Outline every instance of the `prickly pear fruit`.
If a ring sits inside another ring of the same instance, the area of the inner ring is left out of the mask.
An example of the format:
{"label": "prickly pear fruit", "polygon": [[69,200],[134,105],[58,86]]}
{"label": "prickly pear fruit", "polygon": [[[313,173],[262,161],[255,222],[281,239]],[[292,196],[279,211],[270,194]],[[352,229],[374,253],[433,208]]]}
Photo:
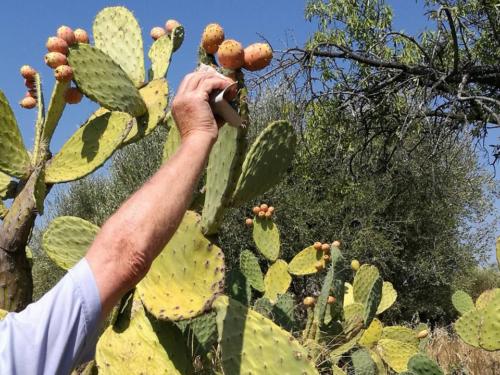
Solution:
{"label": "prickly pear fruit", "polygon": [[24,65],[20,68],[20,72],[23,78],[24,78],[27,80],[34,81],[37,71],[32,67],[28,65]]}
{"label": "prickly pear fruit", "polygon": [[317,271],[320,271],[324,269],[324,263],[320,261],[318,261],[317,263],[316,261],[315,267]]}
{"label": "prickly pear fruit", "polygon": [[68,65],[59,65],[55,70],[54,75],[57,81],[63,82],[67,82],[73,79],[73,72],[72,68]]}
{"label": "prickly pear fruit", "polygon": [[324,256],[323,254],[323,259],[327,262],[329,262],[331,259],[330,255],[326,254]]}
{"label": "prickly pear fruit", "polygon": [[357,271],[359,270],[360,266],[360,262],[356,259],[355,259],[351,261],[351,266],[352,270]]}
{"label": "prickly pear fruit", "polygon": [[313,306],[315,303],[315,298],[311,296],[309,296],[304,298],[303,303],[306,306]]}
{"label": "prickly pear fruit", "polygon": [[64,39],[69,46],[73,45],[76,41],[75,35],[73,31],[70,27],[66,26],[63,25],[58,28],[57,32],[57,36],[62,39]]}
{"label": "prickly pear fruit", "polygon": [[150,32],[150,35],[154,41],[165,35],[166,33],[165,29],[161,27],[153,27]]}
{"label": "prickly pear fruit", "polygon": [[76,42],[88,44],[89,42],[89,37],[87,33],[84,29],[78,28],[74,30],[74,34]]}
{"label": "prickly pear fruit", "polygon": [[275,207],[271,206],[268,208],[268,212],[274,213],[275,209]]}
{"label": "prickly pear fruit", "polygon": [[260,70],[268,66],[271,61],[273,57],[273,53],[271,48],[269,44],[265,43],[255,43],[250,45],[244,49],[244,63],[243,67],[250,71],[255,71]]}
{"label": "prickly pear fruit", "polygon": [[418,331],[417,337],[418,339],[422,339],[427,337],[429,332],[425,329],[426,330],[423,330],[419,332]]}
{"label": "prickly pear fruit", "polygon": [[330,245],[326,243],[321,245],[321,250],[326,253],[329,252],[330,248]]}
{"label": "prickly pear fruit", "polygon": [[218,50],[219,46],[223,43],[225,37],[223,27],[216,23],[212,23],[207,25],[202,33],[202,37],[201,44],[204,50],[209,54],[215,54]]}
{"label": "prickly pear fruit", "polygon": [[45,55],[45,63],[50,67],[54,69],[61,65],[67,65],[68,63],[67,59],[65,55],[59,52],[50,52]]}
{"label": "prickly pear fruit", "polygon": [[334,247],[339,248],[341,245],[340,241],[337,240],[333,242],[332,245]]}
{"label": "prickly pear fruit", "polygon": [[31,90],[34,89],[35,89],[36,84],[34,80],[30,79],[25,79],[24,83],[27,88]]}
{"label": "prickly pear fruit", "polygon": [[232,69],[238,69],[242,67],[244,63],[244,51],[242,45],[237,41],[232,39],[228,39],[223,42],[219,47],[218,52],[218,57],[220,65],[225,68]]}
{"label": "prickly pear fruit", "polygon": [[266,213],[265,211],[265,216],[268,220],[269,219],[272,217],[272,213],[268,211]]}
{"label": "prickly pear fruit", "polygon": [[254,208],[253,206],[252,212],[256,215],[258,215],[260,211],[260,207],[259,206],[255,206]]}
{"label": "prickly pear fruit", "polygon": [[83,95],[79,89],[77,88],[68,88],[65,93],[64,97],[67,104],[78,104],[82,99]]}
{"label": "prickly pear fruit", "polygon": [[260,210],[264,212],[267,212],[268,210],[268,205],[266,204],[261,204],[260,206]]}
{"label": "prickly pear fruit", "polygon": [[313,246],[315,250],[321,250],[322,245],[321,242],[315,242]]}
{"label": "prickly pear fruit", "polygon": [[335,303],[336,299],[334,296],[329,296],[328,295],[327,304],[331,304]]}
{"label": "prickly pear fruit", "polygon": [[30,109],[34,108],[37,104],[37,103],[36,99],[31,96],[26,96],[19,103],[21,107],[26,109]]}
{"label": "prickly pear fruit", "polygon": [[178,21],[173,19],[170,19],[166,21],[165,25],[165,29],[167,34],[170,35],[175,28],[181,25]]}
{"label": "prickly pear fruit", "polygon": [[258,214],[259,218],[264,218],[266,213],[262,211],[261,210]]}
{"label": "prickly pear fruit", "polygon": [[66,55],[68,54],[68,45],[66,41],[64,39],[57,37],[51,36],[53,37],[49,37],[46,43],[46,47],[49,52],[58,52],[63,54]]}
{"label": "prickly pear fruit", "polygon": [[247,226],[251,227],[253,224],[253,220],[250,218],[246,218],[245,223]]}

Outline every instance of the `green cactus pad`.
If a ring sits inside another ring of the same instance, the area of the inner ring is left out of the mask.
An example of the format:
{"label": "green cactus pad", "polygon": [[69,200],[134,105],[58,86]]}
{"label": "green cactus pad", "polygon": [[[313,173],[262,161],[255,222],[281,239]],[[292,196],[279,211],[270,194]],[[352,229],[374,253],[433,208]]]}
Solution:
{"label": "green cactus pad", "polygon": [[293,295],[289,293],[286,293],[279,296],[276,303],[273,308],[271,312],[273,321],[275,322],[283,328],[290,331],[295,327],[295,318],[294,313],[295,307],[295,303]]}
{"label": "green cactus pad", "polygon": [[462,315],[470,311],[475,309],[475,306],[473,301],[470,295],[464,291],[460,290],[455,291],[452,296],[452,301],[453,305],[458,312]]}
{"label": "green cactus pad", "polygon": [[6,174],[2,172],[0,172],[0,200],[4,200],[6,199],[13,198],[17,184],[14,180],[10,179],[12,178]]}
{"label": "green cactus pad", "polygon": [[372,288],[378,278],[380,277],[378,269],[374,265],[363,264],[357,272],[354,279],[353,286],[354,301],[365,305],[367,301]]}
{"label": "green cactus pad", "polygon": [[417,338],[414,330],[401,326],[388,326],[383,328],[382,335],[382,339],[391,339],[396,340],[401,342],[405,342],[414,346],[417,347],[419,346],[419,339]]}
{"label": "green cactus pad", "polygon": [[359,341],[359,345],[370,348],[375,345],[382,336],[383,329],[383,325],[380,320],[374,318],[370,325],[364,332]]}
{"label": "green cactus pad", "polygon": [[238,178],[239,172],[238,166],[241,158],[241,135],[239,130],[233,127],[225,125],[220,129],[217,141],[213,147],[210,155],[207,168],[206,193],[204,205],[202,213],[202,226],[205,234],[213,234],[217,232],[222,221],[224,213],[229,204],[229,200],[234,188],[234,181]]}
{"label": "green cactus pad", "polygon": [[485,291],[477,298],[475,303],[476,309],[482,309],[486,307],[496,296],[500,295],[500,288],[495,288],[493,289],[489,289]]}
{"label": "green cactus pad", "polygon": [[8,210],[5,206],[1,200],[0,203],[0,218],[2,221],[7,214],[8,212]]}
{"label": "green cactus pad", "polygon": [[418,353],[418,348],[410,344],[390,339],[380,339],[377,345],[377,349],[386,364],[387,363],[394,371],[398,372],[408,371],[407,365],[410,358],[414,355]]}
{"label": "green cactus pad", "polygon": [[273,310],[273,304],[269,299],[265,297],[262,297],[255,300],[252,309],[260,314],[269,318],[271,318],[272,308]]}
{"label": "green cactus pad", "polygon": [[154,373],[174,374],[183,375],[172,360],[172,352],[179,343],[174,340],[160,340],[153,326],[149,320],[140,301],[134,297],[130,310],[116,322],[114,326],[109,326],[101,336],[96,347],[96,358],[99,374],[110,375],[127,374],[134,375]]}
{"label": "green cactus pad", "polygon": [[253,239],[257,248],[264,257],[271,261],[275,261],[278,257],[280,252],[280,235],[279,230],[272,220],[264,218],[260,218],[256,217],[253,222]]}
{"label": "green cactus pad", "polygon": [[[152,45],[148,53],[148,55],[152,63],[151,71],[152,73],[152,79],[164,78],[167,75],[174,50],[180,47],[184,38],[184,28],[180,26],[173,30],[172,34],[173,38],[171,36],[165,35],[155,41]],[[178,47],[174,49],[174,45]]]}
{"label": "green cactus pad", "polygon": [[496,255],[497,265],[500,270],[500,237],[498,237],[496,241]]}
{"label": "green cactus pad", "polygon": [[140,94],[144,101],[148,109],[147,113],[138,119],[136,124],[129,133],[127,137],[124,141],[124,144],[132,143],[150,134],[161,122],[166,116],[166,110],[168,102],[168,85],[166,80],[162,78],[151,81],[144,87],[140,89]]}
{"label": "green cactus pad", "polygon": [[71,181],[81,178],[91,173],[102,165],[118,148],[127,134],[127,129],[130,129],[132,119],[128,114],[119,112],[105,112],[105,113],[90,120],[77,130],[70,139],[66,142],[58,153],[52,158],[47,167],[45,174],[45,182],[50,184]]}
{"label": "green cactus pad", "polygon": [[2,320],[9,312],[5,310],[1,309],[0,310],[0,320]]}
{"label": "green cactus pad", "polygon": [[217,322],[220,346],[222,354],[221,359],[224,373],[229,374],[318,374],[314,364],[309,361],[307,350],[303,347],[288,333],[268,319],[254,311],[225,296],[221,296],[215,301],[214,306],[217,312]]}
{"label": "green cactus pad", "polygon": [[482,348],[489,351],[500,350],[500,295],[498,295],[483,309],[483,321],[479,331],[479,343]]}
{"label": "green cactus pad", "polygon": [[345,282],[344,284],[345,288],[344,301],[344,306],[346,306],[355,303],[354,299],[354,295],[353,288],[352,284]]}
{"label": "green cactus pad", "polygon": [[68,58],[69,63],[73,69],[74,77],[79,89],[88,97],[92,100],[97,102],[104,108],[114,111],[119,111],[128,113],[134,117],[138,117],[146,113],[147,108],[139,92],[130,79],[120,66],[111,59],[108,55],[97,48],[86,44],[78,44],[70,47]]}
{"label": "green cactus pad", "polygon": [[78,261],[84,257],[88,249],[99,231],[99,227],[87,221],[77,217],[67,216],[61,216],[50,222],[43,236],[42,242],[42,246],[47,255],[60,267],[67,270],[73,267]]}
{"label": "green cactus pad", "polygon": [[323,258],[324,252],[321,250],[317,250],[312,246],[310,246],[296,254],[289,264],[289,271],[291,274],[300,276],[305,275],[313,274],[317,272],[316,266],[319,262],[325,268],[325,262]]}
{"label": "green cactus pad", "polygon": [[43,131],[43,139],[47,141],[52,138],[55,129],[61,117],[65,107],[66,106],[65,95],[66,90],[70,87],[70,81],[56,81],[52,94],[47,112],[45,123]]}
{"label": "green cactus pad", "polygon": [[265,291],[264,281],[261,269],[259,265],[258,260],[254,254],[248,250],[244,250],[240,255],[240,269],[243,274],[253,288],[261,292]]}
{"label": "green cactus pad", "polygon": [[363,332],[359,332],[359,333],[349,340],[336,347],[331,350],[330,354],[330,358],[332,362],[332,363],[336,364],[341,359],[343,355],[353,349],[357,344]]}
{"label": "green cactus pad", "polygon": [[169,130],[168,134],[167,139],[164,145],[163,152],[162,160],[165,161],[175,154],[181,143],[181,139],[179,131],[172,116],[170,112],[167,114],[166,121],[168,125]]}
{"label": "green cactus pad", "polygon": [[377,375],[385,375],[389,374],[387,372],[386,366],[385,366],[381,357],[376,351],[370,349],[368,350],[370,354],[370,355],[376,366],[377,370]]}
{"label": "green cactus pad", "polygon": [[278,295],[285,294],[289,287],[291,283],[291,277],[288,272],[288,264],[284,261],[279,259],[273,264],[269,268],[265,276],[264,280],[265,288],[265,292],[264,297],[268,298],[272,303],[276,302]]}
{"label": "green cactus pad", "polygon": [[252,298],[252,290],[250,284],[244,275],[237,269],[232,269],[229,273],[227,277],[227,281],[226,286],[227,292],[231,298],[236,300],[241,303],[249,306]]}
{"label": "green cactus pad", "polygon": [[224,280],[224,259],[222,251],[216,246],[212,244],[202,235],[199,217],[195,212],[188,211],[175,234],[160,254],[154,261],[147,275],[137,286],[137,290],[147,310],[158,319],[177,321],[196,317],[209,309],[215,296],[222,291]]}
{"label": "green cactus pad", "polygon": [[217,335],[216,316],[215,312],[210,312],[192,319],[176,322],[176,324],[185,334],[189,331],[188,338],[189,339],[188,346],[201,346],[201,353],[207,353],[217,341]]}
{"label": "green cactus pad", "polygon": [[377,371],[376,366],[370,355],[369,351],[362,349],[354,351],[351,355],[351,358],[354,369],[354,375],[377,375]]}
{"label": "green cactus pad", "polygon": [[2,171],[10,176],[21,178],[27,177],[30,167],[30,157],[23,143],[22,137],[13,112],[4,93],[0,90],[0,171]]}
{"label": "green cactus pad", "polygon": [[382,313],[388,309],[394,304],[397,299],[397,292],[394,288],[392,283],[390,282],[385,281],[383,282],[382,291],[382,297],[376,312],[377,315]]}
{"label": "green cactus pad", "polygon": [[454,326],[455,330],[462,340],[468,344],[479,348],[479,334],[481,326],[483,319],[483,310],[471,310],[463,315],[455,322]]}
{"label": "green cactus pad", "polygon": [[110,56],[125,71],[128,76],[137,87],[141,86],[145,80],[144,54],[143,47],[143,42],[141,29],[133,14],[127,9],[123,7],[107,7],[100,11],[95,18],[93,25],[93,34],[96,47]]}
{"label": "green cactus pad", "polygon": [[238,181],[232,198],[233,204],[238,205],[242,204],[255,198],[266,192],[280,181],[290,164],[294,155],[296,144],[296,135],[292,126],[287,121],[277,121],[268,125],[258,137],[250,148],[244,161],[241,174]]}
{"label": "green cactus pad", "polygon": [[439,367],[436,362],[432,360],[425,355],[419,353],[410,358],[408,365],[408,370],[417,375],[444,375],[443,371]]}

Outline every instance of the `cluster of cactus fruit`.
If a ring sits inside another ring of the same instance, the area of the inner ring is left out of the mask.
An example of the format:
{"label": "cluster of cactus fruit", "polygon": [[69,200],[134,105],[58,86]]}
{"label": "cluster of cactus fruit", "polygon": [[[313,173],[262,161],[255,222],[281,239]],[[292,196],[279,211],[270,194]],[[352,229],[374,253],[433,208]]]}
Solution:
{"label": "cluster of cactus fruit", "polygon": [[[223,126],[209,158],[204,187],[193,199],[193,208],[203,199],[202,213],[188,210],[177,231],[152,265],[147,275],[116,307],[106,329],[99,339],[95,360],[88,364],[87,370],[107,374],[188,374],[193,372],[193,357],[197,356],[214,374],[221,370],[226,374],[320,374],[386,374],[390,371],[416,375],[443,374],[438,366],[423,354],[428,332],[426,325],[415,328],[384,326],[377,317],[394,304],[398,295],[391,283],[382,280],[375,266],[352,260],[350,267],[340,248],[340,242],[325,243],[317,242],[298,252],[289,263],[279,257],[282,252],[279,229],[273,219],[274,207],[262,204],[253,208],[254,217],[244,221],[251,228],[256,251],[244,250],[240,255],[240,267],[226,272],[223,251],[217,244],[220,226],[227,210],[254,200],[279,182],[289,166],[295,150],[296,136],[293,126],[284,120],[270,123],[249,146],[246,127]],[[184,36],[183,26],[171,19],[164,27],[151,30],[154,41],[148,54],[151,60],[148,84],[145,79],[141,31],[132,13],[121,6],[102,9],[93,25],[94,47],[86,42],[69,43],[67,60],[77,89],[101,106],[54,157],[49,150],[50,140],[65,105],[64,94],[70,85],[69,81],[57,79],[48,112],[44,115],[39,76],[35,75],[36,101],[40,110],[35,147],[30,156],[24,148],[18,130],[4,96],[0,95],[0,170],[18,181],[0,174],[1,199],[15,198],[9,210],[5,209],[0,246],[9,251],[24,251],[36,215],[42,212],[44,199],[52,184],[79,179],[102,165],[117,149],[148,135],[160,124],[169,129],[163,153],[165,161],[172,156],[180,143],[180,136],[167,107],[168,87],[165,78],[173,52],[179,48]],[[210,24],[203,30],[198,63],[209,64],[238,82],[238,92],[233,103],[246,125],[250,125],[243,68],[251,71],[264,68],[272,59],[270,46],[249,46],[245,51],[237,41],[224,39],[224,32],[218,24]],[[48,256],[61,268],[69,269],[81,259],[100,228],[78,217],[58,217],[51,222],[43,236],[42,245]],[[290,289],[294,277],[305,277],[309,275],[324,275],[320,293],[309,296],[300,303]],[[15,310],[23,307],[14,284],[4,284],[0,308]],[[296,317],[301,310],[307,313],[307,324],[300,324]],[[102,77],[114,77],[102,84]]]}

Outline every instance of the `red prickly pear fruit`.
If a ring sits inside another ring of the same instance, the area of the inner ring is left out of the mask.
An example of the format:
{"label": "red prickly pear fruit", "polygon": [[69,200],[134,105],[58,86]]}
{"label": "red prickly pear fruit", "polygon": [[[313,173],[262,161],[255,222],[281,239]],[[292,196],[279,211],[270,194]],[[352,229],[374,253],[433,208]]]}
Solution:
{"label": "red prickly pear fruit", "polygon": [[175,28],[181,25],[177,20],[173,19],[170,19],[166,21],[165,25],[165,29],[167,34],[170,35]]}
{"label": "red prickly pear fruit", "polygon": [[267,212],[268,210],[268,205],[266,204],[261,204],[260,206],[260,210],[264,212]]}
{"label": "red prickly pear fruit", "polygon": [[88,34],[84,29],[78,28],[74,30],[74,34],[76,42],[81,43],[88,44],[89,42],[89,38]]}
{"label": "red prickly pear fruit", "polygon": [[153,40],[156,40],[165,35],[166,35],[166,32],[164,28],[160,27],[153,27],[150,32],[150,36],[151,36]]}
{"label": "red prickly pear fruit", "polygon": [[252,212],[256,215],[258,215],[260,211],[260,207],[259,206],[255,206],[254,208],[253,206]]}
{"label": "red prickly pear fruit", "polygon": [[330,248],[330,245],[326,243],[321,245],[321,250],[326,253],[329,252]]}
{"label": "red prickly pear fruit", "polygon": [[34,81],[37,71],[32,67],[28,65],[23,65],[20,69],[21,76],[27,80]]}
{"label": "red prickly pear fruit", "polygon": [[73,45],[76,41],[76,39],[75,35],[73,31],[70,27],[63,25],[64,26],[60,26],[57,30],[57,36],[62,39],[64,39],[69,46]]}
{"label": "red prickly pear fruit", "polygon": [[26,96],[19,103],[21,107],[26,109],[30,109],[34,108],[37,104],[37,103],[36,99],[30,96]]}
{"label": "red prickly pear fruit", "polygon": [[328,304],[330,305],[335,303],[336,302],[336,298],[333,296],[328,296],[327,303]]}
{"label": "red prickly pear fruit", "polygon": [[265,212],[261,211],[258,213],[259,218],[264,218],[265,216]]}
{"label": "red prickly pear fruit", "polygon": [[314,297],[310,296],[304,298],[303,303],[304,305],[310,307],[308,306],[313,306],[315,303],[316,302]]}
{"label": "red prickly pear fruit", "polygon": [[246,70],[253,71],[261,70],[269,65],[273,57],[273,52],[269,44],[265,43],[255,43],[250,45],[244,49],[244,64],[243,66]]}
{"label": "red prickly pear fruit", "polygon": [[315,242],[313,245],[314,249],[319,250],[321,250],[322,245],[321,242]]}
{"label": "red prickly pear fruit", "polygon": [[62,65],[67,65],[68,63],[67,59],[65,55],[59,52],[50,52],[45,55],[45,63],[50,67],[54,69]]}
{"label": "red prickly pear fruit", "polygon": [[245,222],[246,226],[251,227],[253,224],[253,220],[250,218],[246,218]]}
{"label": "red prickly pear fruit", "polygon": [[67,104],[78,104],[82,99],[83,95],[79,89],[77,88],[68,88],[68,89],[65,93],[64,97]]}
{"label": "red prickly pear fruit", "polygon": [[242,67],[244,63],[244,51],[242,45],[237,40],[228,39],[223,42],[219,47],[217,52],[220,65],[225,68],[236,70]]}
{"label": "red prickly pear fruit", "polygon": [[360,262],[356,259],[355,259],[351,261],[351,267],[353,271],[358,271],[360,267]]}
{"label": "red prickly pear fruit", "polygon": [[49,52],[58,52],[67,55],[69,50],[67,42],[63,39],[59,37],[49,37],[46,43],[46,47]]}
{"label": "red prickly pear fruit", "polygon": [[67,65],[59,65],[55,70],[54,74],[57,81],[63,82],[67,82],[73,79],[73,71],[71,67]]}
{"label": "red prickly pear fruit", "polygon": [[202,34],[201,44],[203,49],[209,54],[214,54],[218,51],[219,47],[223,42],[225,38],[224,31],[221,25],[216,23],[212,23],[207,25],[204,30]]}
{"label": "red prickly pear fruit", "polygon": [[272,212],[267,211],[266,213],[265,211],[265,216],[268,220],[269,219],[272,217]]}
{"label": "red prickly pear fruit", "polygon": [[315,267],[317,271],[320,271],[324,269],[324,263],[322,261],[318,261],[317,263],[316,261]]}
{"label": "red prickly pear fruit", "polygon": [[334,247],[339,248],[341,244],[340,241],[337,240],[333,242],[332,245]]}
{"label": "red prickly pear fruit", "polygon": [[35,81],[36,80],[30,79],[25,79],[24,83],[27,88],[30,89],[35,89],[36,84]]}

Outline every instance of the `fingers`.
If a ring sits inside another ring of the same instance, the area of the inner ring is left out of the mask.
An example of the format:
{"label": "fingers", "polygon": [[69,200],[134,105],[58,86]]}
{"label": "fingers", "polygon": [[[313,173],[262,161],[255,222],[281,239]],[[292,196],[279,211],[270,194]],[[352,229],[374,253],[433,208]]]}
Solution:
{"label": "fingers", "polygon": [[222,90],[226,88],[227,86],[231,85],[231,81],[226,79],[223,79],[219,77],[215,76],[216,77],[212,77],[201,80],[197,88],[198,89],[207,94],[207,97],[212,91],[217,90]]}

